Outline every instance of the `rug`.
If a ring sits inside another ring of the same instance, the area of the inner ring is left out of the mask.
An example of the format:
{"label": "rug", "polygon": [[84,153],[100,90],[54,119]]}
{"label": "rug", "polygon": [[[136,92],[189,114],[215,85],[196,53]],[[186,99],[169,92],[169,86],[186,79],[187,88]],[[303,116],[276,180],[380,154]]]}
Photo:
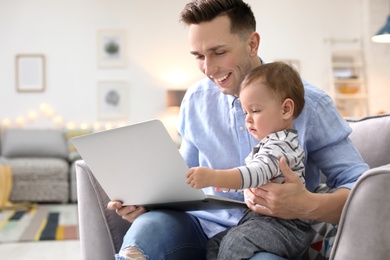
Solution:
{"label": "rug", "polygon": [[78,223],[77,204],[34,204],[32,207],[23,209],[5,210],[0,210],[0,243],[13,242],[20,242],[48,240],[73,240],[79,238],[78,229]]}

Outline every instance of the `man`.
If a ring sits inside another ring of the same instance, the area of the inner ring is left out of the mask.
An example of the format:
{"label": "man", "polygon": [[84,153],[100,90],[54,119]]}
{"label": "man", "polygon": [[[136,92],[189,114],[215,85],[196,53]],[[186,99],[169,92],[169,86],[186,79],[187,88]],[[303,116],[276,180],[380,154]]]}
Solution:
{"label": "man", "polygon": [[[180,150],[189,167],[202,166],[218,169],[224,169],[243,165],[245,158],[257,141],[245,130],[245,117],[238,98],[241,82],[252,69],[261,65],[262,61],[258,56],[260,37],[256,30],[255,18],[249,6],[240,0],[201,0],[188,3],[181,14],[181,21],[188,25],[189,32],[190,52],[195,58],[199,68],[207,77],[189,88],[182,103],[178,130],[182,137],[182,144]],[[369,168],[347,137],[351,131],[348,125],[339,115],[337,110],[329,97],[320,90],[304,82],[305,90],[305,106],[300,116],[295,120],[293,126],[300,134],[299,142],[306,154],[306,189],[298,177],[282,162],[280,166],[285,178],[285,184],[267,183],[260,188],[246,190],[246,194],[254,204],[247,202],[248,207],[256,213],[288,219],[306,219],[333,223],[337,223],[351,187],[361,174]],[[108,208],[114,210],[125,219],[133,223],[125,237],[118,259],[203,259],[208,238],[236,224],[244,213],[239,210],[200,211],[194,212],[156,211],[146,212],[146,208],[133,206],[123,207],[121,203],[113,201],[108,204]],[[323,194],[313,193],[320,181],[320,169],[327,177],[327,185],[337,189],[332,193]],[[281,258],[265,253],[258,253],[251,259],[277,259]],[[242,193],[225,193],[220,195],[242,200]],[[208,193],[215,193],[214,188],[204,189]]]}

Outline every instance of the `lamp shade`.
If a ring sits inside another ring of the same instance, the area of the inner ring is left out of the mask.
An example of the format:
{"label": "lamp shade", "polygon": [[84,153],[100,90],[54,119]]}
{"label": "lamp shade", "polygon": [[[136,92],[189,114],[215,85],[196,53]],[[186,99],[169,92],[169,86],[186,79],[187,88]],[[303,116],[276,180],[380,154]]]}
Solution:
{"label": "lamp shade", "polygon": [[390,14],[387,19],[387,23],[384,26],[384,27],[379,30],[376,35],[372,36],[372,38],[371,38],[373,42],[382,43],[390,43]]}
{"label": "lamp shade", "polygon": [[182,100],[186,92],[186,90],[169,90],[167,91],[166,100],[166,105],[168,108],[171,107],[180,107],[181,103]]}

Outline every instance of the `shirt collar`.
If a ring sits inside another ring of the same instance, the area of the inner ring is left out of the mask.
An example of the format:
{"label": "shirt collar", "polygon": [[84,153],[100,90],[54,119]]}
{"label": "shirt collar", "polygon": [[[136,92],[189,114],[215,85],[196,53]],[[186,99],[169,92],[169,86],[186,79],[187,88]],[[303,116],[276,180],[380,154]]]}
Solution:
{"label": "shirt collar", "polygon": [[239,97],[236,97],[232,95],[227,95],[228,100],[231,105],[231,108],[235,107],[234,106],[234,102],[239,99],[237,98]]}

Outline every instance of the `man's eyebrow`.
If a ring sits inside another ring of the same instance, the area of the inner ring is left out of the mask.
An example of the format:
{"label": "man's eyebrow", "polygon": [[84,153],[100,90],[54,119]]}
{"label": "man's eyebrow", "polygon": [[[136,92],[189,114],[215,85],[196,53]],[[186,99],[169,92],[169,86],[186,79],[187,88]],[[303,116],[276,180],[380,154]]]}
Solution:
{"label": "man's eyebrow", "polygon": [[[225,47],[225,45],[219,45],[212,47],[206,50],[206,52],[214,52],[220,48]],[[200,55],[200,53],[196,51],[190,51],[190,54],[195,55]]]}

